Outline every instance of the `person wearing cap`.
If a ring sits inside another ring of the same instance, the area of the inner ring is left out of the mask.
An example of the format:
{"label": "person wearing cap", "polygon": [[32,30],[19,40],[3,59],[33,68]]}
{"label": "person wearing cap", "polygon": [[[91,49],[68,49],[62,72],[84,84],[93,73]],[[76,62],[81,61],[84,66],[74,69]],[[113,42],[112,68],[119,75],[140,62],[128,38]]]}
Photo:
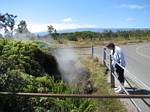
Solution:
{"label": "person wearing cap", "polygon": [[[121,49],[118,45],[117,47],[114,43],[109,43],[106,47],[111,50],[112,62],[112,68],[113,70],[111,71],[116,71],[117,75],[118,75],[118,79],[123,86],[124,86],[124,79],[125,81],[124,76],[124,71],[123,67],[127,66],[126,65],[124,53],[122,49],[122,47]],[[121,87],[119,85],[119,87],[115,89],[116,94],[117,93],[121,93],[122,91]]]}

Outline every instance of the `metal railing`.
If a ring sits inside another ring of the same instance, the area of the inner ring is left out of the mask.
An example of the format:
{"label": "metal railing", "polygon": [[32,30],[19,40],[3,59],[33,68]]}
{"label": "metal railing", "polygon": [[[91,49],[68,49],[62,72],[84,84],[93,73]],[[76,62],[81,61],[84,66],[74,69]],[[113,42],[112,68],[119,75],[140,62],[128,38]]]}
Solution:
{"label": "metal railing", "polygon": [[95,99],[100,98],[125,98],[123,99],[130,98],[143,98],[150,99],[150,96],[148,95],[126,95],[122,94],[118,95],[97,95],[83,94],[60,94],[46,93],[25,93],[17,92],[19,93],[13,92],[0,92],[0,95],[7,96],[23,96],[38,97],[48,97],[63,98],[93,98],[93,99],[97,98]]}

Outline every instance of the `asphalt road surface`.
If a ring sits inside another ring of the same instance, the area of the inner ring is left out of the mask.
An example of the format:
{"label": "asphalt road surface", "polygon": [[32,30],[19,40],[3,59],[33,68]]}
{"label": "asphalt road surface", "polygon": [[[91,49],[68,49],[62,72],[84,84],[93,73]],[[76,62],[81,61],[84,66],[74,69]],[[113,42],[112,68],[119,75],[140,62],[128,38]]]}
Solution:
{"label": "asphalt road surface", "polygon": [[130,71],[136,78],[140,80],[144,83],[149,87],[150,87],[150,43],[141,43],[137,44],[129,44],[125,46],[122,46],[123,50],[124,50],[127,62],[127,67],[128,71]]}

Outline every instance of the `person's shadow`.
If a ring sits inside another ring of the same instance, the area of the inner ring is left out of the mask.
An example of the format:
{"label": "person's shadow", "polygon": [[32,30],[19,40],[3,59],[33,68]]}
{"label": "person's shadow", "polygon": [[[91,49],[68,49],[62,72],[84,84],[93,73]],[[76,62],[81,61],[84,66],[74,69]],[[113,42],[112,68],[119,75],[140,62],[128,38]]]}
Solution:
{"label": "person's shadow", "polygon": [[142,89],[135,88],[131,88],[125,87],[125,88],[130,94],[141,95],[150,95],[150,90]]}
{"label": "person's shadow", "polygon": [[[150,90],[143,89],[133,88],[126,88],[126,90],[130,93],[128,94],[135,95],[150,95]],[[150,107],[150,99],[146,99],[142,98],[141,100],[149,107]]]}

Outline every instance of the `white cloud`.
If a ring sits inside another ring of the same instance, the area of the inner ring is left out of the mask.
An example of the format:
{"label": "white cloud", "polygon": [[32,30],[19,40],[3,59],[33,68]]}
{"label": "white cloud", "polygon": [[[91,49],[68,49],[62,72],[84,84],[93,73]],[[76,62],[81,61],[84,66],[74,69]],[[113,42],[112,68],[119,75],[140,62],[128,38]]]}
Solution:
{"label": "white cloud", "polygon": [[32,23],[28,24],[28,27],[29,31],[34,32],[42,32],[47,31],[47,27],[48,25],[52,25],[56,30],[65,30],[70,29],[85,28],[98,28],[98,26],[96,25],[88,24],[84,24],[70,23],[62,22],[64,23],[58,23],[44,24],[37,24],[33,23],[35,24]]}
{"label": "white cloud", "polygon": [[57,24],[52,24],[55,28],[59,30],[70,29],[83,28],[94,28],[98,26],[94,25],[88,24],[83,24],[69,23],[55,23]]}
{"label": "white cloud", "polygon": [[135,19],[131,17],[129,17],[125,19],[127,20],[125,21],[134,21]]}
{"label": "white cloud", "polygon": [[68,22],[72,21],[72,18],[66,18],[62,21],[64,22]]}
{"label": "white cloud", "polygon": [[123,8],[136,9],[143,9],[147,7],[146,5],[138,4],[123,4],[119,6],[119,8]]}
{"label": "white cloud", "polygon": [[32,23],[28,23],[27,29],[28,28],[30,32],[42,32],[47,31],[47,26],[50,24],[40,24]]}

